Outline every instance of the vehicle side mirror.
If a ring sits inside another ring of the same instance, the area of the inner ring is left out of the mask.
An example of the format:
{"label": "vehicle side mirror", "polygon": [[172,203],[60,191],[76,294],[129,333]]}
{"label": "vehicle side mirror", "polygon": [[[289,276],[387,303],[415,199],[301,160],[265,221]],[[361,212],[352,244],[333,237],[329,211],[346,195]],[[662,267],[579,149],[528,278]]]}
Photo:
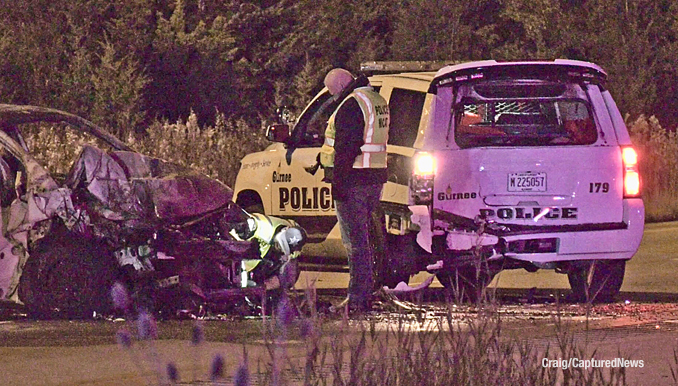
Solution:
{"label": "vehicle side mirror", "polygon": [[292,125],[296,120],[296,117],[294,113],[286,106],[281,106],[283,107],[279,107],[276,111],[278,118],[281,122],[288,125]]}
{"label": "vehicle side mirror", "polygon": [[288,124],[274,124],[268,126],[266,134],[266,138],[271,141],[276,142],[284,142],[290,137],[289,128]]}

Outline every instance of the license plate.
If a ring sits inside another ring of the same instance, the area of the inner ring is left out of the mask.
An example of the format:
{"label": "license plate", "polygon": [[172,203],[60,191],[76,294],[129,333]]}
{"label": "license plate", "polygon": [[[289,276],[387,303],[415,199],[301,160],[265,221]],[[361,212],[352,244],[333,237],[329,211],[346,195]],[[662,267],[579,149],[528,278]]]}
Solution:
{"label": "license plate", "polygon": [[524,172],[520,173],[508,173],[508,192],[545,192],[547,185],[547,176],[545,172]]}

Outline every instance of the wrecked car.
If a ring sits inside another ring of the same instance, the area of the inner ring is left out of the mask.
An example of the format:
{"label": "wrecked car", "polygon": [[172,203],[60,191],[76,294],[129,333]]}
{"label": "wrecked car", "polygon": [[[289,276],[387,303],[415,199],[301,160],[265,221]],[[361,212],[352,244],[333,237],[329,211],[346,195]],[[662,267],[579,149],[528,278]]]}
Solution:
{"label": "wrecked car", "polygon": [[[225,184],[187,168],[135,152],[124,143],[87,120],[62,111],[41,107],[0,104],[0,172],[2,227],[0,238],[0,301],[23,303],[28,316],[41,318],[62,317],[89,317],[113,312],[110,289],[117,281],[127,286],[137,307],[142,307],[172,315],[182,312],[194,313],[229,308],[234,300],[246,293],[269,294],[293,286],[299,274],[296,258],[305,241],[305,232],[295,222],[244,211],[232,201],[233,191]],[[66,176],[51,175],[32,155],[20,131],[22,124],[52,123],[52,129],[66,127],[94,136],[112,149],[106,150],[85,144]]]}

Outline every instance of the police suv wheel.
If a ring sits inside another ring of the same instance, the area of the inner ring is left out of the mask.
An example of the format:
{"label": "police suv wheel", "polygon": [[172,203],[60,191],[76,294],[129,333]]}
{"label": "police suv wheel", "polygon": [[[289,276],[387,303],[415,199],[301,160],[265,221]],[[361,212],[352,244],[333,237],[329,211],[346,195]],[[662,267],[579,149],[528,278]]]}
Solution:
{"label": "police suv wheel", "polygon": [[568,279],[571,287],[573,300],[580,303],[589,302],[612,302],[622,286],[625,270],[626,260],[592,260],[573,263],[568,271]]}
{"label": "police suv wheel", "polygon": [[408,284],[411,270],[409,260],[413,259],[414,255],[411,250],[407,248],[408,237],[385,234],[384,215],[377,210],[373,216],[370,228],[370,241],[373,251],[374,270],[373,275],[376,290],[386,286],[390,288],[395,288],[400,281]]}
{"label": "police suv wheel", "polygon": [[256,203],[243,208],[246,212],[251,213],[256,213],[265,214],[264,208],[262,204],[260,203]]}
{"label": "police suv wheel", "polygon": [[394,288],[401,282],[408,284],[412,272],[414,272],[415,258],[414,246],[416,234],[411,233],[406,235],[397,235],[387,234],[385,239],[386,243],[386,255],[385,264],[383,272],[383,276],[384,284],[390,288]]}

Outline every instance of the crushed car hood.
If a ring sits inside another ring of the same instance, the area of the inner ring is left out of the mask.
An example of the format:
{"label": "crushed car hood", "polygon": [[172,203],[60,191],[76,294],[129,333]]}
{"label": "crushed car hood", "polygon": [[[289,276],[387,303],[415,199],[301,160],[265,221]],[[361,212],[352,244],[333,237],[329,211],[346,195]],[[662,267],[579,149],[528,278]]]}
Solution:
{"label": "crushed car hood", "polygon": [[116,151],[108,153],[91,146],[84,146],[80,156],[73,166],[65,185],[74,191],[84,189],[99,202],[92,207],[100,215],[110,220],[129,220],[130,227],[135,224],[150,225],[160,223],[182,223],[222,208],[230,202],[233,196],[233,191],[223,183],[175,164],[129,151]]}

